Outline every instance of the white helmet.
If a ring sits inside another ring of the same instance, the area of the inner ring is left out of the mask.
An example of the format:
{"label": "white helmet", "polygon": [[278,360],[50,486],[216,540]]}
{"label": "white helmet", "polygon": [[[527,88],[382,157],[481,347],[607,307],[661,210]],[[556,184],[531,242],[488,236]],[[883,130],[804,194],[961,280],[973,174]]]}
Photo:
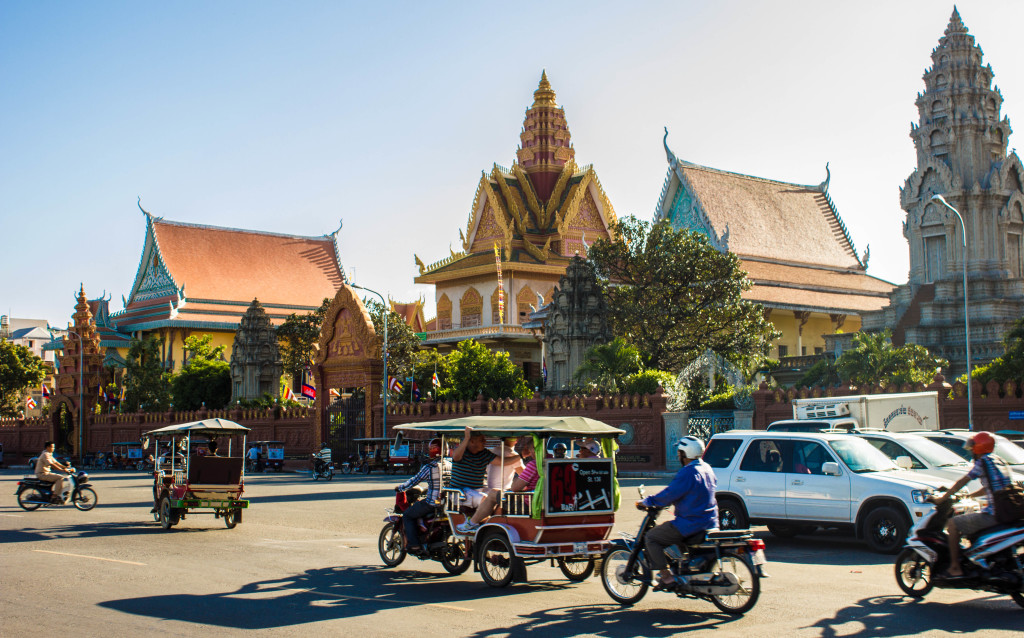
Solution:
{"label": "white helmet", "polygon": [[704,444],[699,438],[692,436],[684,436],[678,441],[677,450],[689,459],[695,459],[699,458],[703,455],[705,448]]}

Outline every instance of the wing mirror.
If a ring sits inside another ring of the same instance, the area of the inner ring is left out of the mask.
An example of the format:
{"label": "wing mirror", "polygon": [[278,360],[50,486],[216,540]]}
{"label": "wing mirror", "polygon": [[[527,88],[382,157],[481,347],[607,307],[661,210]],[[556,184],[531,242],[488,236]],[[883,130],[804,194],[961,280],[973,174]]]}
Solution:
{"label": "wing mirror", "polygon": [[641,484],[638,488],[638,491],[641,498],[642,499],[646,497],[645,486]]}
{"label": "wing mirror", "polygon": [[822,467],[822,471],[824,475],[833,476],[838,476],[840,473],[839,463],[832,461],[828,462],[825,462]]}
{"label": "wing mirror", "polygon": [[901,455],[903,456],[898,456],[895,460],[897,466],[902,469],[907,470],[911,469],[913,467],[913,463],[910,457],[905,455]]}

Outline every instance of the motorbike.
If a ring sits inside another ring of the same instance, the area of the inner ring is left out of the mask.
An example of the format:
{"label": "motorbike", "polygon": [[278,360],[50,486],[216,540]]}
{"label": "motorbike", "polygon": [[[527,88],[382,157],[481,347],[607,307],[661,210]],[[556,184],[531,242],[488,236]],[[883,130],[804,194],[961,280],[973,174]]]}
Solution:
{"label": "motorbike", "polygon": [[[422,539],[425,553],[418,557],[422,560],[435,560],[440,562],[446,571],[452,574],[460,574],[466,571],[472,563],[470,548],[471,541],[460,539],[453,534],[450,522],[442,506],[438,505],[431,514],[419,520],[419,532]],[[410,506],[422,497],[423,491],[417,486],[403,492],[396,492],[396,499],[394,508],[388,510],[388,516],[384,518],[385,524],[380,533],[378,543],[379,554],[385,566],[395,567],[402,563],[407,554],[407,543],[402,515]]]}
{"label": "motorbike", "polygon": [[934,587],[953,589],[967,589],[1009,595],[1019,606],[1024,607],[1024,520],[995,526],[968,537],[971,547],[961,552],[961,567],[965,578],[947,579],[940,575],[951,565],[945,528],[949,517],[964,512],[964,505],[959,497],[954,496],[935,508],[914,526],[904,548],[897,558],[894,566],[897,584],[904,593],[915,598],[923,598]]}
{"label": "motorbike", "polygon": [[321,459],[315,455],[311,455],[313,463],[312,477],[314,481],[323,478],[328,481],[332,480],[334,473],[333,463]]}
{"label": "motorbike", "polygon": [[[67,496],[58,503],[53,503],[52,488],[52,483],[28,476],[19,481],[16,496],[20,507],[27,511],[33,511],[41,507],[64,505],[67,501]],[[69,467],[69,475],[65,480],[65,488],[74,507],[82,511],[87,511],[95,507],[98,501],[97,496],[90,483],[88,474],[84,471],[78,471],[73,467]]]}
{"label": "motorbike", "polygon": [[[709,530],[701,541],[683,548],[672,546],[666,551],[669,556],[668,566],[676,581],[671,587],[655,589],[680,597],[708,600],[723,612],[734,615],[743,615],[754,607],[760,595],[760,578],[764,575],[762,569],[765,562],[763,541],[755,538],[749,530]],[[654,572],[645,547],[646,535],[655,527],[657,518],[663,508],[645,507],[646,514],[637,535],[623,534],[604,555],[601,566],[601,580],[606,591],[612,599],[624,606],[633,605],[642,599],[648,590]]]}

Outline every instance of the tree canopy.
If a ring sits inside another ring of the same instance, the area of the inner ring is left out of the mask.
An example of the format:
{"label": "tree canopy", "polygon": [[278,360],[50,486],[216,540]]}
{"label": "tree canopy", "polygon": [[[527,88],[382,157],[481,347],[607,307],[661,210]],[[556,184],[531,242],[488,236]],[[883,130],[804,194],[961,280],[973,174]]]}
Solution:
{"label": "tree canopy", "polygon": [[173,378],[171,382],[173,401],[175,408],[183,410],[195,410],[204,406],[210,409],[217,409],[225,407],[231,399],[231,382],[230,365],[221,358],[226,346],[211,347],[212,337],[208,334],[188,336],[185,341],[185,349],[190,355],[185,365]]}
{"label": "tree canopy", "polygon": [[17,416],[23,408],[21,401],[23,391],[30,387],[38,385],[44,380],[46,372],[42,359],[33,354],[29,348],[0,339],[0,416]]}
{"label": "tree canopy", "polygon": [[325,297],[320,307],[313,311],[302,315],[293,313],[276,329],[276,333],[285,373],[294,376],[302,373],[314,354],[314,347],[319,341],[322,323],[330,306],[332,300]]}
{"label": "tree canopy", "polygon": [[[985,384],[990,380],[1003,381],[1011,379],[1016,380],[1024,379],[1024,317],[1015,321],[1012,327],[1003,338],[1004,353],[986,365],[975,368],[971,378]],[[966,373],[958,379],[963,382],[968,381]]]}
{"label": "tree canopy", "polygon": [[929,383],[938,369],[948,365],[947,361],[932,356],[925,347],[911,343],[897,348],[891,343],[891,331],[887,330],[877,333],[858,332],[853,339],[854,348],[844,352],[836,361],[836,369],[840,378],[845,382],[860,385],[883,383],[887,385],[901,385],[907,383]]}
{"label": "tree canopy", "polygon": [[575,371],[575,378],[579,381],[588,381],[594,383],[603,392],[619,392],[625,387],[626,379],[641,370],[640,351],[621,337],[617,337],[612,341],[605,344],[599,344],[592,346],[585,352],[582,365]]}
{"label": "tree canopy", "polygon": [[667,222],[652,224],[633,218],[626,218],[613,225],[613,240],[598,240],[589,249],[588,258],[606,284],[610,324],[614,332],[639,348],[644,368],[678,371],[708,348],[745,369],[756,365],[766,357],[772,342],[779,334],[765,317],[761,306],[742,299],[741,294],[752,286],[735,255],[715,249],[704,235],[686,230],[677,231]]}
{"label": "tree canopy", "polygon": [[143,340],[132,339],[126,360],[125,399],[122,408],[126,411],[142,411],[151,412],[168,410],[171,403],[171,395],[170,374],[164,367],[161,356],[162,340],[156,336],[150,336]]}
{"label": "tree canopy", "polygon": [[[412,330],[401,317],[389,309],[386,313],[387,319],[388,376],[397,377],[406,386],[402,394],[407,400],[410,392],[407,382],[407,378],[413,376],[413,367],[416,352],[419,348],[420,340]],[[385,316],[385,307],[378,301],[364,298],[363,302],[372,320],[376,334],[383,339],[384,331],[383,317]],[[421,385],[421,393],[425,391]]]}
{"label": "tree canopy", "polygon": [[494,352],[474,340],[470,339],[458,343],[456,349],[447,356],[449,366],[447,383],[443,385],[438,394],[440,400],[473,400],[481,393],[485,398],[527,398],[533,395],[525,380],[522,369],[511,361],[507,352]]}

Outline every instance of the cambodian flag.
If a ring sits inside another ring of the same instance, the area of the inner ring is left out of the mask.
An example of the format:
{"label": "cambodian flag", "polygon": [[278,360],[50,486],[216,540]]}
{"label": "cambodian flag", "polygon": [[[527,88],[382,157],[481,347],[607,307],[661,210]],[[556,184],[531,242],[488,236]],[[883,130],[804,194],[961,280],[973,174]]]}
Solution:
{"label": "cambodian flag", "polygon": [[42,389],[42,398],[47,399],[51,397],[51,393],[47,385],[43,384]]}
{"label": "cambodian flag", "polygon": [[542,363],[542,374],[544,382],[546,383],[548,378],[548,373],[546,365],[546,358]]}
{"label": "cambodian flag", "polygon": [[415,401],[419,401],[421,396],[420,391],[418,384],[414,381],[412,385],[412,391],[413,397]]}
{"label": "cambodian flag", "polygon": [[301,394],[306,397],[312,399],[316,399],[316,392],[315,388],[307,383],[303,383],[301,390]]}

